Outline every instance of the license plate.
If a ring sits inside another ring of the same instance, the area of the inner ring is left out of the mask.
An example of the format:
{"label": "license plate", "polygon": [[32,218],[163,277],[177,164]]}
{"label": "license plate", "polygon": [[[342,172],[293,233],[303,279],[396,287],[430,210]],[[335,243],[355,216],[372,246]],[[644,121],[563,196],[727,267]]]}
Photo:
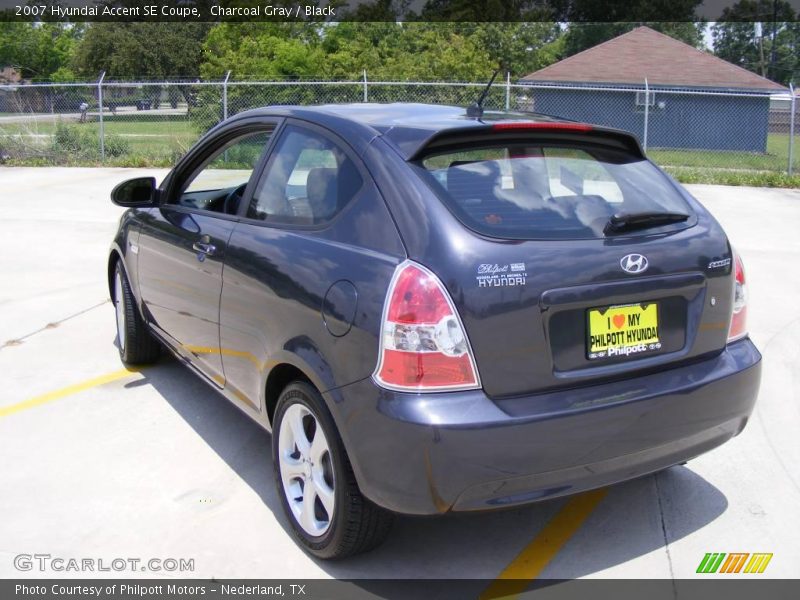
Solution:
{"label": "license plate", "polygon": [[589,360],[605,358],[630,357],[660,350],[662,346],[659,336],[659,322],[658,303],[645,303],[613,306],[588,310],[587,347],[587,356]]}

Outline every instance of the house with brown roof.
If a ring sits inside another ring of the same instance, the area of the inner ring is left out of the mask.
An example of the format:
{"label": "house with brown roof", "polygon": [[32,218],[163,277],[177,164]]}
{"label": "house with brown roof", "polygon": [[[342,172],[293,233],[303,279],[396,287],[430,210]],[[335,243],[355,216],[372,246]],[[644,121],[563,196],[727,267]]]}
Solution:
{"label": "house with brown roof", "polygon": [[[0,86],[9,86],[21,82],[21,75],[17,70],[9,66],[0,68]],[[13,95],[13,87],[0,87],[0,112],[12,112],[12,103],[11,99]]]}
{"label": "house with brown roof", "polygon": [[789,91],[779,84],[652,29],[642,26],[521,78],[520,83],[531,85],[532,109],[539,112],[633,131],[648,147],[709,149],[731,151],[766,152],[770,95]]}
{"label": "house with brown roof", "polygon": [[22,79],[20,74],[17,70],[9,66],[0,68],[0,84],[10,84],[19,83]]}

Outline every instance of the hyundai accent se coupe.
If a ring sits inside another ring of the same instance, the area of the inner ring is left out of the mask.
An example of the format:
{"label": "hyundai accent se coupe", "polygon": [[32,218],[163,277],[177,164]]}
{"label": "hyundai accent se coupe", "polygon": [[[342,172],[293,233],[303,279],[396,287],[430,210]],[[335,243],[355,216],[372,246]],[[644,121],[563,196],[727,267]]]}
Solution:
{"label": "hyundai accent se coupe", "polygon": [[745,271],[720,225],[695,199],[645,157],[635,137],[620,131],[530,114],[475,112],[447,106],[360,104],[312,107],[273,107],[244,112],[222,123],[201,139],[157,187],[154,178],[131,179],[114,188],[112,201],[126,208],[110,252],[107,275],[116,312],[119,351],[124,364],[150,364],[166,347],[220,393],[272,433],[272,463],[282,505],[300,546],[322,558],[342,557],[374,547],[387,535],[393,513],[428,515],[509,507],[597,488],[665,469],[712,449],[741,432],[753,408],[759,385],[761,355],[747,336]]}

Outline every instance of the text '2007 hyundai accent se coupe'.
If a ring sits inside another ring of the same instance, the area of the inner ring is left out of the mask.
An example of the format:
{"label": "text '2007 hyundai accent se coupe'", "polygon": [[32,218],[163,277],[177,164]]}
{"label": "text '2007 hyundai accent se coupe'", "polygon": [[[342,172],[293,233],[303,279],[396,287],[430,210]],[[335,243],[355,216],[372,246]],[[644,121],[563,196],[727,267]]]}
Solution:
{"label": "text '2007 hyundai accent se coupe'", "polygon": [[342,557],[374,547],[387,535],[392,513],[429,514],[502,508],[579,492],[648,474],[685,461],[725,442],[743,429],[754,406],[760,379],[760,354],[747,336],[745,272],[722,228],[697,201],[646,158],[635,138],[624,132],[530,114],[473,112],[447,106],[358,104],[345,106],[275,107],[244,112],[216,126],[193,147],[158,187],[152,178],[128,180],[115,188],[111,199],[126,208],[107,263],[110,289],[116,308],[119,348],[124,363],[151,363],[165,346],[244,412],[272,432],[274,475],[285,512],[300,545],[320,558]]}

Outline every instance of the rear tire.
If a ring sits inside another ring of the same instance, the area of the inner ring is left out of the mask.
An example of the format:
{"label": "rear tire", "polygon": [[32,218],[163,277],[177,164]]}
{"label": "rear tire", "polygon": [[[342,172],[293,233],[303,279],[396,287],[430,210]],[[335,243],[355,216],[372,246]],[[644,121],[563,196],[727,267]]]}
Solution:
{"label": "rear tire", "polygon": [[154,363],[160,355],[160,346],[158,342],[149,331],[140,314],[120,260],[116,262],[114,274],[114,288],[113,301],[115,306],[118,348],[122,362],[128,365],[141,365]]}
{"label": "rear tire", "polygon": [[349,460],[332,418],[319,392],[307,382],[297,381],[286,386],[277,402],[273,424],[272,445],[274,475],[282,506],[296,539],[305,550],[321,559],[339,559],[370,550],[382,543],[390,531],[393,515],[365,498],[360,492]]}

